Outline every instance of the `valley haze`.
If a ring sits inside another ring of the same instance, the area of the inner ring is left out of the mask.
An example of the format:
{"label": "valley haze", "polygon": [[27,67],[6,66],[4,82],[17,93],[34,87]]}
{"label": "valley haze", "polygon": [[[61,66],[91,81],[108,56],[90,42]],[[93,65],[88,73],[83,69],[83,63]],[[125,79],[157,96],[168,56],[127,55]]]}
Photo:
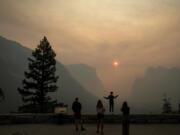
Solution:
{"label": "valley haze", "polygon": [[[16,90],[24,76],[23,72],[27,70],[28,61],[27,57],[31,56],[31,51],[35,49],[41,39],[46,36],[52,47],[56,53],[57,67],[57,75],[61,76],[58,82],[59,89],[56,94],[52,95],[55,99],[57,95],[59,100],[68,104],[69,108],[75,96],[82,97],[81,100],[85,106],[90,104],[90,107],[84,107],[85,111],[95,112],[95,105],[98,99],[102,99],[107,109],[108,101],[104,100],[102,96],[108,96],[109,92],[112,91],[119,96],[115,101],[116,113],[120,114],[120,109],[123,101],[128,101],[133,113],[162,113],[163,95],[167,95],[171,100],[173,110],[177,111],[180,100],[179,94],[180,46],[180,0],[84,0],[0,0],[0,74],[0,86],[6,95],[6,99],[0,105],[3,106],[0,112],[15,111],[15,109],[21,102],[20,97]],[[69,94],[73,91],[75,95]],[[15,103],[15,97],[18,99]],[[10,104],[8,108],[6,103]]]}
{"label": "valley haze", "polygon": [[[173,109],[177,111],[180,97],[179,88],[180,90],[180,68],[153,67],[149,67],[143,76],[137,77],[133,84],[132,88],[133,94],[127,98],[132,108],[132,113],[161,113],[163,101],[162,100],[164,94],[166,93],[172,100]],[[57,98],[59,102],[63,102],[68,105],[71,113],[71,105],[75,97],[79,97],[84,106],[84,113],[95,113],[95,106],[98,99],[102,99],[107,109],[109,103],[103,99],[103,95],[108,95],[109,93],[104,87],[102,83],[97,74],[96,69],[92,67],[85,64],[80,64],[64,65],[57,61],[57,70],[56,74],[60,76],[58,83],[59,88],[57,93],[50,95],[54,98]],[[30,57],[32,50],[23,46],[17,42],[11,40],[7,40],[5,37],[0,37],[0,61],[1,65],[0,70],[1,74],[0,79],[0,84],[6,96],[5,101],[0,104],[1,108],[0,112],[10,112],[17,111],[18,106],[22,103],[20,96],[16,88],[21,85],[21,79],[22,81],[24,71],[27,70],[27,64],[28,66],[27,58]],[[123,101],[124,95],[120,93],[120,96],[115,103],[116,103],[115,113],[120,113],[120,108]]]}

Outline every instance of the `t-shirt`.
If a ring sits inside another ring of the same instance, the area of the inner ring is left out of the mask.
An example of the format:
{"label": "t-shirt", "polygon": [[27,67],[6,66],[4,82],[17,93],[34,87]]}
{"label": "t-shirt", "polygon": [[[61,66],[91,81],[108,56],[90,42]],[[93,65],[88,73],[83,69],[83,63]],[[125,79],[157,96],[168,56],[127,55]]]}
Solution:
{"label": "t-shirt", "polygon": [[79,102],[75,101],[74,101],[72,105],[72,110],[76,113],[80,113],[81,111],[81,104]]}
{"label": "t-shirt", "polygon": [[104,114],[105,110],[104,107],[100,107],[102,108],[97,108],[97,113],[100,114]]}
{"label": "t-shirt", "polygon": [[110,103],[114,103],[114,100],[115,96],[111,95],[109,95],[108,98]]}
{"label": "t-shirt", "polygon": [[129,115],[130,109],[129,107],[122,107],[121,111],[123,112],[123,115]]}

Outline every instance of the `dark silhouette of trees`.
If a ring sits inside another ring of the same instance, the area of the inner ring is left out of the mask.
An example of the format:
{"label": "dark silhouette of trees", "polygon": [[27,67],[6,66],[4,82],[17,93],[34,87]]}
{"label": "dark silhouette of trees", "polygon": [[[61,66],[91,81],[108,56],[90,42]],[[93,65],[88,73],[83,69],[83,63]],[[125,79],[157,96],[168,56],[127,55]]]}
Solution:
{"label": "dark silhouette of trees", "polygon": [[28,68],[30,70],[24,73],[25,77],[25,78],[22,82],[23,85],[22,88],[18,88],[19,93],[21,94],[24,105],[19,108],[19,111],[26,112],[39,112],[43,113],[48,112],[49,108],[56,104],[56,100],[53,101],[49,95],[47,94],[50,92],[55,92],[57,89],[56,83],[59,77],[55,75],[56,67],[55,68],[56,62],[55,57],[56,55],[54,51],[52,50],[51,46],[46,37],[45,36],[37,47],[32,53],[32,57],[28,58],[29,64]]}
{"label": "dark silhouette of trees", "polygon": [[0,89],[0,102],[2,102],[5,98],[4,94],[1,88]]}
{"label": "dark silhouette of trees", "polygon": [[172,112],[171,101],[170,103],[170,98],[167,98],[166,94],[165,93],[163,100],[164,104],[163,102],[163,113],[167,113],[167,114]]}

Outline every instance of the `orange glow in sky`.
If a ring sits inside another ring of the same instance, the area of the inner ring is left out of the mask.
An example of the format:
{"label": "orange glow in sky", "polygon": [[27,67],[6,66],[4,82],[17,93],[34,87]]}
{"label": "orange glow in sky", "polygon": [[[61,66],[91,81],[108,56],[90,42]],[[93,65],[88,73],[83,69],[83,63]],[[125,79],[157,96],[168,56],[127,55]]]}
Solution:
{"label": "orange glow in sky", "polygon": [[114,61],[113,64],[114,67],[116,67],[120,64],[116,61]]}
{"label": "orange glow in sky", "polygon": [[118,88],[114,92],[119,92],[118,89],[122,89],[122,94],[125,93],[132,88],[133,82],[135,80],[146,71],[146,68],[151,67],[163,66],[164,67],[180,67],[180,63],[178,58],[180,58],[180,36],[180,0],[98,0],[28,0],[0,0],[0,36],[6,37],[7,39],[14,40],[29,48],[34,49],[42,38],[43,36],[47,37],[54,50],[57,55],[56,59],[65,65],[77,64],[82,63],[91,66],[96,69],[98,74],[104,85],[105,89]]}

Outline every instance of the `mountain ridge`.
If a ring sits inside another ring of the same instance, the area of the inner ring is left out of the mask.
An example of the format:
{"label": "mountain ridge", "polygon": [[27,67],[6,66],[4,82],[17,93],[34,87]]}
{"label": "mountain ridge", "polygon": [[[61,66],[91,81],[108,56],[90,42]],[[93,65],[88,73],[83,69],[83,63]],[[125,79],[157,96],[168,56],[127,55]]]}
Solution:
{"label": "mountain ridge", "polygon": [[67,68],[71,74],[73,78],[74,78],[84,87],[90,92],[99,97],[104,97],[102,96],[106,94],[105,89],[103,85],[101,80],[99,78],[97,74],[96,69],[88,65],[80,63],[81,64],[75,64],[67,65]]}
{"label": "mountain ridge", "polygon": [[[19,43],[2,37],[1,35],[0,38],[0,64],[1,62],[0,71],[0,86],[4,91],[6,98],[4,102],[0,103],[0,112],[2,112],[6,113],[12,111],[17,111],[18,106],[22,105],[23,104],[21,100],[21,98],[17,90],[17,87],[22,86],[21,82],[24,77],[24,73],[28,68],[28,63],[27,58],[31,56],[32,50],[28,48],[23,46]],[[61,76],[60,77],[57,83],[59,87],[58,91],[56,93],[52,93],[51,96],[61,102],[68,104],[69,107],[73,101],[75,97],[79,97],[83,104],[90,107],[83,108],[85,112],[91,113],[95,111],[94,106],[95,102],[97,99],[97,97],[88,91],[77,81],[71,76],[69,72],[64,65],[57,61],[56,65],[57,71],[56,69],[56,74]]]}

